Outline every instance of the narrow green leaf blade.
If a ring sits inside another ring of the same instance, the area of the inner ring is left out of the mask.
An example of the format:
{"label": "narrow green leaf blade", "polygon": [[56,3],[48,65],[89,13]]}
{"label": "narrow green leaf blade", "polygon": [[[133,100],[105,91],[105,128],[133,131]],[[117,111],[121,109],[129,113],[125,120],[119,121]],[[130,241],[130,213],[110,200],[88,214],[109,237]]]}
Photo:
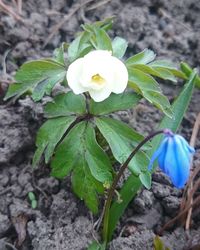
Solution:
{"label": "narrow green leaf blade", "polygon": [[86,103],[84,97],[81,95],[75,95],[71,90],[70,92],[62,94],[55,96],[53,101],[47,103],[44,109],[45,115],[46,117],[50,118],[54,117],[65,116],[73,114],[82,114],[86,113]]}
{"label": "narrow green leaf blade", "polygon": [[98,103],[92,100],[90,102],[90,113],[94,114],[95,115],[103,115],[118,111],[132,108],[137,105],[139,101],[141,98],[141,96],[133,92],[125,92],[121,94],[111,94],[110,97],[103,101]]}

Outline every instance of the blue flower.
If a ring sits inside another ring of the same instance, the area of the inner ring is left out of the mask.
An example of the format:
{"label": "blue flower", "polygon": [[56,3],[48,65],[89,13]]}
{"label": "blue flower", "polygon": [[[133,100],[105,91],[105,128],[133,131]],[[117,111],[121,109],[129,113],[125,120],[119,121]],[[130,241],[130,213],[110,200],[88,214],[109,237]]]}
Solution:
{"label": "blue flower", "polygon": [[179,188],[183,188],[189,177],[190,171],[190,160],[191,156],[195,151],[182,136],[175,134],[168,130],[165,130],[165,137],[157,150],[153,155],[150,161],[150,163],[148,168],[150,171],[152,167],[155,160],[158,159],[158,162],[159,166],[163,172],[167,174],[170,178],[175,187]]}

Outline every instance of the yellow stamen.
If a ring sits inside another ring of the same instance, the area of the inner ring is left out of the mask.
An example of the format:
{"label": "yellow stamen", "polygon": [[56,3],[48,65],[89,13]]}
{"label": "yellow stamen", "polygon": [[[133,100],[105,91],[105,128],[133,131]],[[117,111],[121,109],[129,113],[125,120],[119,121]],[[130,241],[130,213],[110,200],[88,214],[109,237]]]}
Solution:
{"label": "yellow stamen", "polygon": [[93,74],[91,81],[92,79],[92,82],[96,84],[101,85],[105,83],[105,79],[98,74],[94,75]]}

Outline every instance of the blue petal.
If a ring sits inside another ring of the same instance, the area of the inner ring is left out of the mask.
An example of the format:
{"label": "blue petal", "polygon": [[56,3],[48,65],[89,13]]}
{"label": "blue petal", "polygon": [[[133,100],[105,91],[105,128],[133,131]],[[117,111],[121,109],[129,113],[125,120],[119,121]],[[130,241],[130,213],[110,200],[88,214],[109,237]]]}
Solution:
{"label": "blue petal", "polygon": [[154,162],[159,156],[164,150],[165,152],[165,148],[166,140],[168,138],[165,138],[161,143],[159,147],[154,153],[152,157],[148,166],[148,170],[151,170]]}
{"label": "blue petal", "polygon": [[177,186],[176,184],[178,176],[177,173],[177,164],[175,156],[175,148],[174,137],[169,137],[167,146],[166,153],[164,161],[164,171],[170,178],[175,186]]}
{"label": "blue petal", "polygon": [[169,138],[167,135],[163,141],[164,146],[162,151],[158,157],[158,164],[162,171],[165,172],[166,172],[165,165],[165,160],[166,154],[168,143]]}
{"label": "blue petal", "polygon": [[188,152],[188,148],[184,147],[179,137],[175,137],[174,139],[175,143],[175,154],[177,165],[177,175],[175,181],[174,179],[175,184],[174,185],[179,188],[185,187],[184,186],[187,181],[189,177],[190,171],[190,153]]}
{"label": "blue petal", "polygon": [[179,139],[182,144],[182,145],[188,152],[192,154],[195,153],[195,149],[189,145],[187,141],[181,136],[179,135],[175,135],[176,138]]}

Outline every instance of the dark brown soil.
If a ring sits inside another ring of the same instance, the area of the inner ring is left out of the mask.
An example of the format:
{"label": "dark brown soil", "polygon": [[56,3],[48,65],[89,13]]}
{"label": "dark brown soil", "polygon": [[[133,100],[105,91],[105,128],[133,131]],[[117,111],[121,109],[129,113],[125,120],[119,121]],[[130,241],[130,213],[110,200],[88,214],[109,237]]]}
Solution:
{"label": "dark brown soil", "polygon": [[[129,43],[128,54],[136,53],[147,47],[154,50],[160,58],[164,57],[176,62],[183,60],[198,68],[200,64],[200,41],[199,37],[200,25],[200,0],[114,0],[88,11],[89,4],[78,11],[67,21],[44,48],[43,46],[48,35],[52,33],[52,27],[63,19],[64,15],[69,12],[82,1],[64,0],[25,0],[23,4],[23,14],[24,22],[22,23],[0,12],[0,70],[1,74],[0,79],[2,83],[0,94],[2,98],[7,85],[6,81],[11,79],[19,66],[25,61],[38,58],[51,56],[53,51],[63,41],[71,42],[80,25],[86,21],[94,21],[115,15],[116,19],[111,36],[119,35],[127,39]],[[16,249],[27,250],[77,250],[86,249],[88,245],[93,239],[92,229],[94,220],[82,201],[78,200],[72,192],[70,186],[70,177],[62,182],[50,177],[48,166],[41,165],[40,169],[33,171],[31,161],[35,148],[34,144],[36,132],[43,120],[42,103],[34,104],[28,97],[13,104],[3,103],[1,97],[0,114],[0,132],[1,136],[0,145],[0,250],[12,249],[8,244],[16,244],[17,234],[14,228],[17,220],[21,222],[28,220],[26,241]],[[182,192],[172,187],[168,179],[159,171],[153,175],[153,184],[151,190],[142,190],[130,205],[117,228],[114,240],[110,243],[110,250],[140,250],[153,249],[153,240],[155,233],[166,221],[175,216],[179,209]],[[161,114],[148,104],[141,105],[134,111],[119,112],[118,116],[143,133],[147,133],[154,129],[161,118]],[[177,225],[173,225],[173,230],[165,232],[163,239],[172,250],[193,249],[192,246],[200,244],[200,217],[198,212],[194,215],[191,233],[191,237],[187,238],[183,229]],[[190,138],[195,119],[199,111],[200,91],[196,89],[189,110],[185,116],[180,131],[188,140]],[[179,91],[179,87],[166,85],[162,85],[165,92],[170,99]],[[28,194],[31,190],[35,193],[38,203],[37,209],[32,209],[28,200]],[[198,138],[196,148],[195,167],[200,163],[200,139]],[[6,72],[4,66],[6,57]]]}

